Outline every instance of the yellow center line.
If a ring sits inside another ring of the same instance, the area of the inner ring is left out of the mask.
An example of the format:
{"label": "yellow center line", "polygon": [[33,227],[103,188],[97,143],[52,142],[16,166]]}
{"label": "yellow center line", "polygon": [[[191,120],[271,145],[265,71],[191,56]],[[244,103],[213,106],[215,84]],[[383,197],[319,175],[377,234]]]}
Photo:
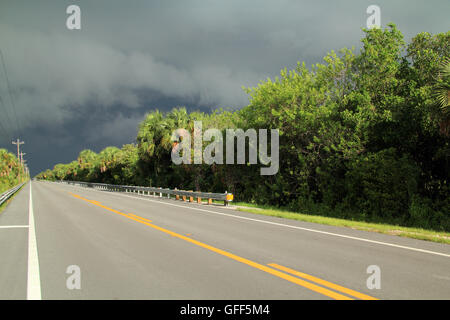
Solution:
{"label": "yellow center line", "polygon": [[73,196],[80,199],[110,211],[121,215],[125,217],[146,225],[177,238],[181,239],[224,256],[260,270],[283,279],[329,297],[338,300],[354,300],[354,299],[306,281],[280,271],[258,263],[236,255],[231,253],[204,243],[153,224],[130,215],[105,206],[95,201],[94,202],[90,200],[69,192]]}
{"label": "yellow center line", "polygon": [[313,276],[308,274],[303,273],[293,269],[279,265],[275,263],[267,264],[272,267],[294,275],[330,288],[360,299],[367,300],[379,300],[373,297],[353,290],[333,283],[327,281]]}
{"label": "yellow center line", "polygon": [[129,216],[134,217],[141,220],[149,222],[152,222],[152,220],[144,218],[140,216],[130,213],[128,213]]}

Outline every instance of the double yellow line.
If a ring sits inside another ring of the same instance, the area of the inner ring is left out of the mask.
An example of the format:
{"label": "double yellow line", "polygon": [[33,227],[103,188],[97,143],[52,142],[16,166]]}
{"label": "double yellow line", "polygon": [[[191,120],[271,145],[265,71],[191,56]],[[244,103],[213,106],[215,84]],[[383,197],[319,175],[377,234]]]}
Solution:
{"label": "double yellow line", "polygon": [[330,282],[304,273],[273,263],[267,264],[272,267],[294,275],[301,278],[308,280],[329,288],[359,299],[366,300],[379,300],[373,297],[353,290],[336,284]]}
{"label": "double yellow line", "polygon": [[123,213],[119,211],[103,205],[99,202],[94,200],[90,200],[69,192],[72,196],[90,203],[148,226],[165,233],[219,254],[270,274],[306,288],[334,299],[341,300],[355,300],[351,297],[367,300],[378,300],[375,298],[364,294],[341,286],[313,276],[285,267],[274,263],[268,264],[268,266],[252,261],[223,250],[174,232],[151,223],[151,220],[129,213]]}

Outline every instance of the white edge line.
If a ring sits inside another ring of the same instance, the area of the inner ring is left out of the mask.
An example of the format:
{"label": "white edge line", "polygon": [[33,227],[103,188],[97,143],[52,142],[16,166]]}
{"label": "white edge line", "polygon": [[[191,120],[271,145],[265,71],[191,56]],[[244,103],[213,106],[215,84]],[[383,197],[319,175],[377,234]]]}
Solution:
{"label": "white edge line", "polygon": [[30,226],[26,225],[6,225],[4,226],[0,226],[0,229],[17,228],[27,228]]}
{"label": "white edge line", "polygon": [[31,180],[30,183],[29,211],[29,225],[28,248],[28,265],[27,288],[27,300],[41,300],[41,291],[40,280],[39,263],[35,230],[34,215],[33,211],[32,196],[32,191]]}
{"label": "white edge line", "polygon": [[[379,241],[345,235],[329,232],[290,225],[268,221],[245,217],[213,211],[204,209],[164,202],[165,201],[158,201],[150,199],[138,197],[135,197],[113,192],[112,194],[125,197],[143,200],[158,203],[184,208],[200,211],[241,219],[273,225],[306,231],[329,235],[344,238],[366,242],[371,243],[388,246],[409,250],[419,252],[437,255],[450,258],[450,254],[447,254],[428,250],[405,246]],[[70,186],[86,190],[100,192],[104,193],[104,191],[98,190],[91,188],[87,188],[75,186]]]}

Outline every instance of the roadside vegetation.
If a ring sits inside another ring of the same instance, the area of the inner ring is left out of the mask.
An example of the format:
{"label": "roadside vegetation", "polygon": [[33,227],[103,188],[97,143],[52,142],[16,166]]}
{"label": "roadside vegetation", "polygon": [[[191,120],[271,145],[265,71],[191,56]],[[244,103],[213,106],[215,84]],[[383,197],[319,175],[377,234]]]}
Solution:
{"label": "roadside vegetation", "polygon": [[[450,109],[449,104],[450,90],[450,32],[433,35],[425,32],[417,35],[407,45],[401,32],[392,23],[386,29],[365,30],[361,50],[345,49],[329,52],[322,63],[307,67],[300,62],[294,70],[283,69],[278,77],[260,82],[257,87],[245,89],[249,97],[249,105],[237,111],[217,110],[211,113],[195,112],[188,113],[184,107],[178,107],[167,113],[156,111],[150,112],[139,126],[136,142],[122,147],[108,147],[98,153],[91,150],[83,150],[75,161],[68,164],[58,164],[52,169],[38,174],[38,178],[52,180],[72,180],[162,187],[219,192],[227,191],[235,194],[235,200],[276,209],[264,209],[265,214],[276,215],[283,212],[298,220],[345,224],[357,228],[369,228],[383,233],[383,224],[398,225],[399,236],[411,231],[401,227],[415,227],[419,237],[427,233],[423,229],[445,232],[450,232]],[[260,176],[260,165],[176,165],[171,162],[171,134],[175,129],[184,128],[192,133],[194,120],[203,121],[203,129],[216,128],[223,131],[228,128],[280,129],[279,172],[271,176]],[[376,223],[362,226],[359,222]]]}
{"label": "roadside vegetation", "polygon": [[20,164],[16,156],[5,149],[0,149],[0,194],[9,189],[15,186],[19,183],[19,172],[24,172],[23,168]]}
{"label": "roadside vegetation", "polygon": [[[19,184],[19,173],[24,171],[22,167],[19,163],[16,156],[5,149],[0,149],[0,194],[10,189]],[[14,196],[14,195],[0,206],[0,213],[1,213]],[[23,172],[22,175],[23,178]]]}

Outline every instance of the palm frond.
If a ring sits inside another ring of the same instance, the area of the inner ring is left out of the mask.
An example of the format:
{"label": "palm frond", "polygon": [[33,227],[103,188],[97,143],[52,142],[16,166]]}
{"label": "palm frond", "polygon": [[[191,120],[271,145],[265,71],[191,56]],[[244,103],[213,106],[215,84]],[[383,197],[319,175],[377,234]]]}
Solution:
{"label": "palm frond", "polygon": [[450,59],[446,57],[439,67],[438,78],[434,87],[434,91],[433,96],[437,104],[440,108],[444,115],[450,115]]}

